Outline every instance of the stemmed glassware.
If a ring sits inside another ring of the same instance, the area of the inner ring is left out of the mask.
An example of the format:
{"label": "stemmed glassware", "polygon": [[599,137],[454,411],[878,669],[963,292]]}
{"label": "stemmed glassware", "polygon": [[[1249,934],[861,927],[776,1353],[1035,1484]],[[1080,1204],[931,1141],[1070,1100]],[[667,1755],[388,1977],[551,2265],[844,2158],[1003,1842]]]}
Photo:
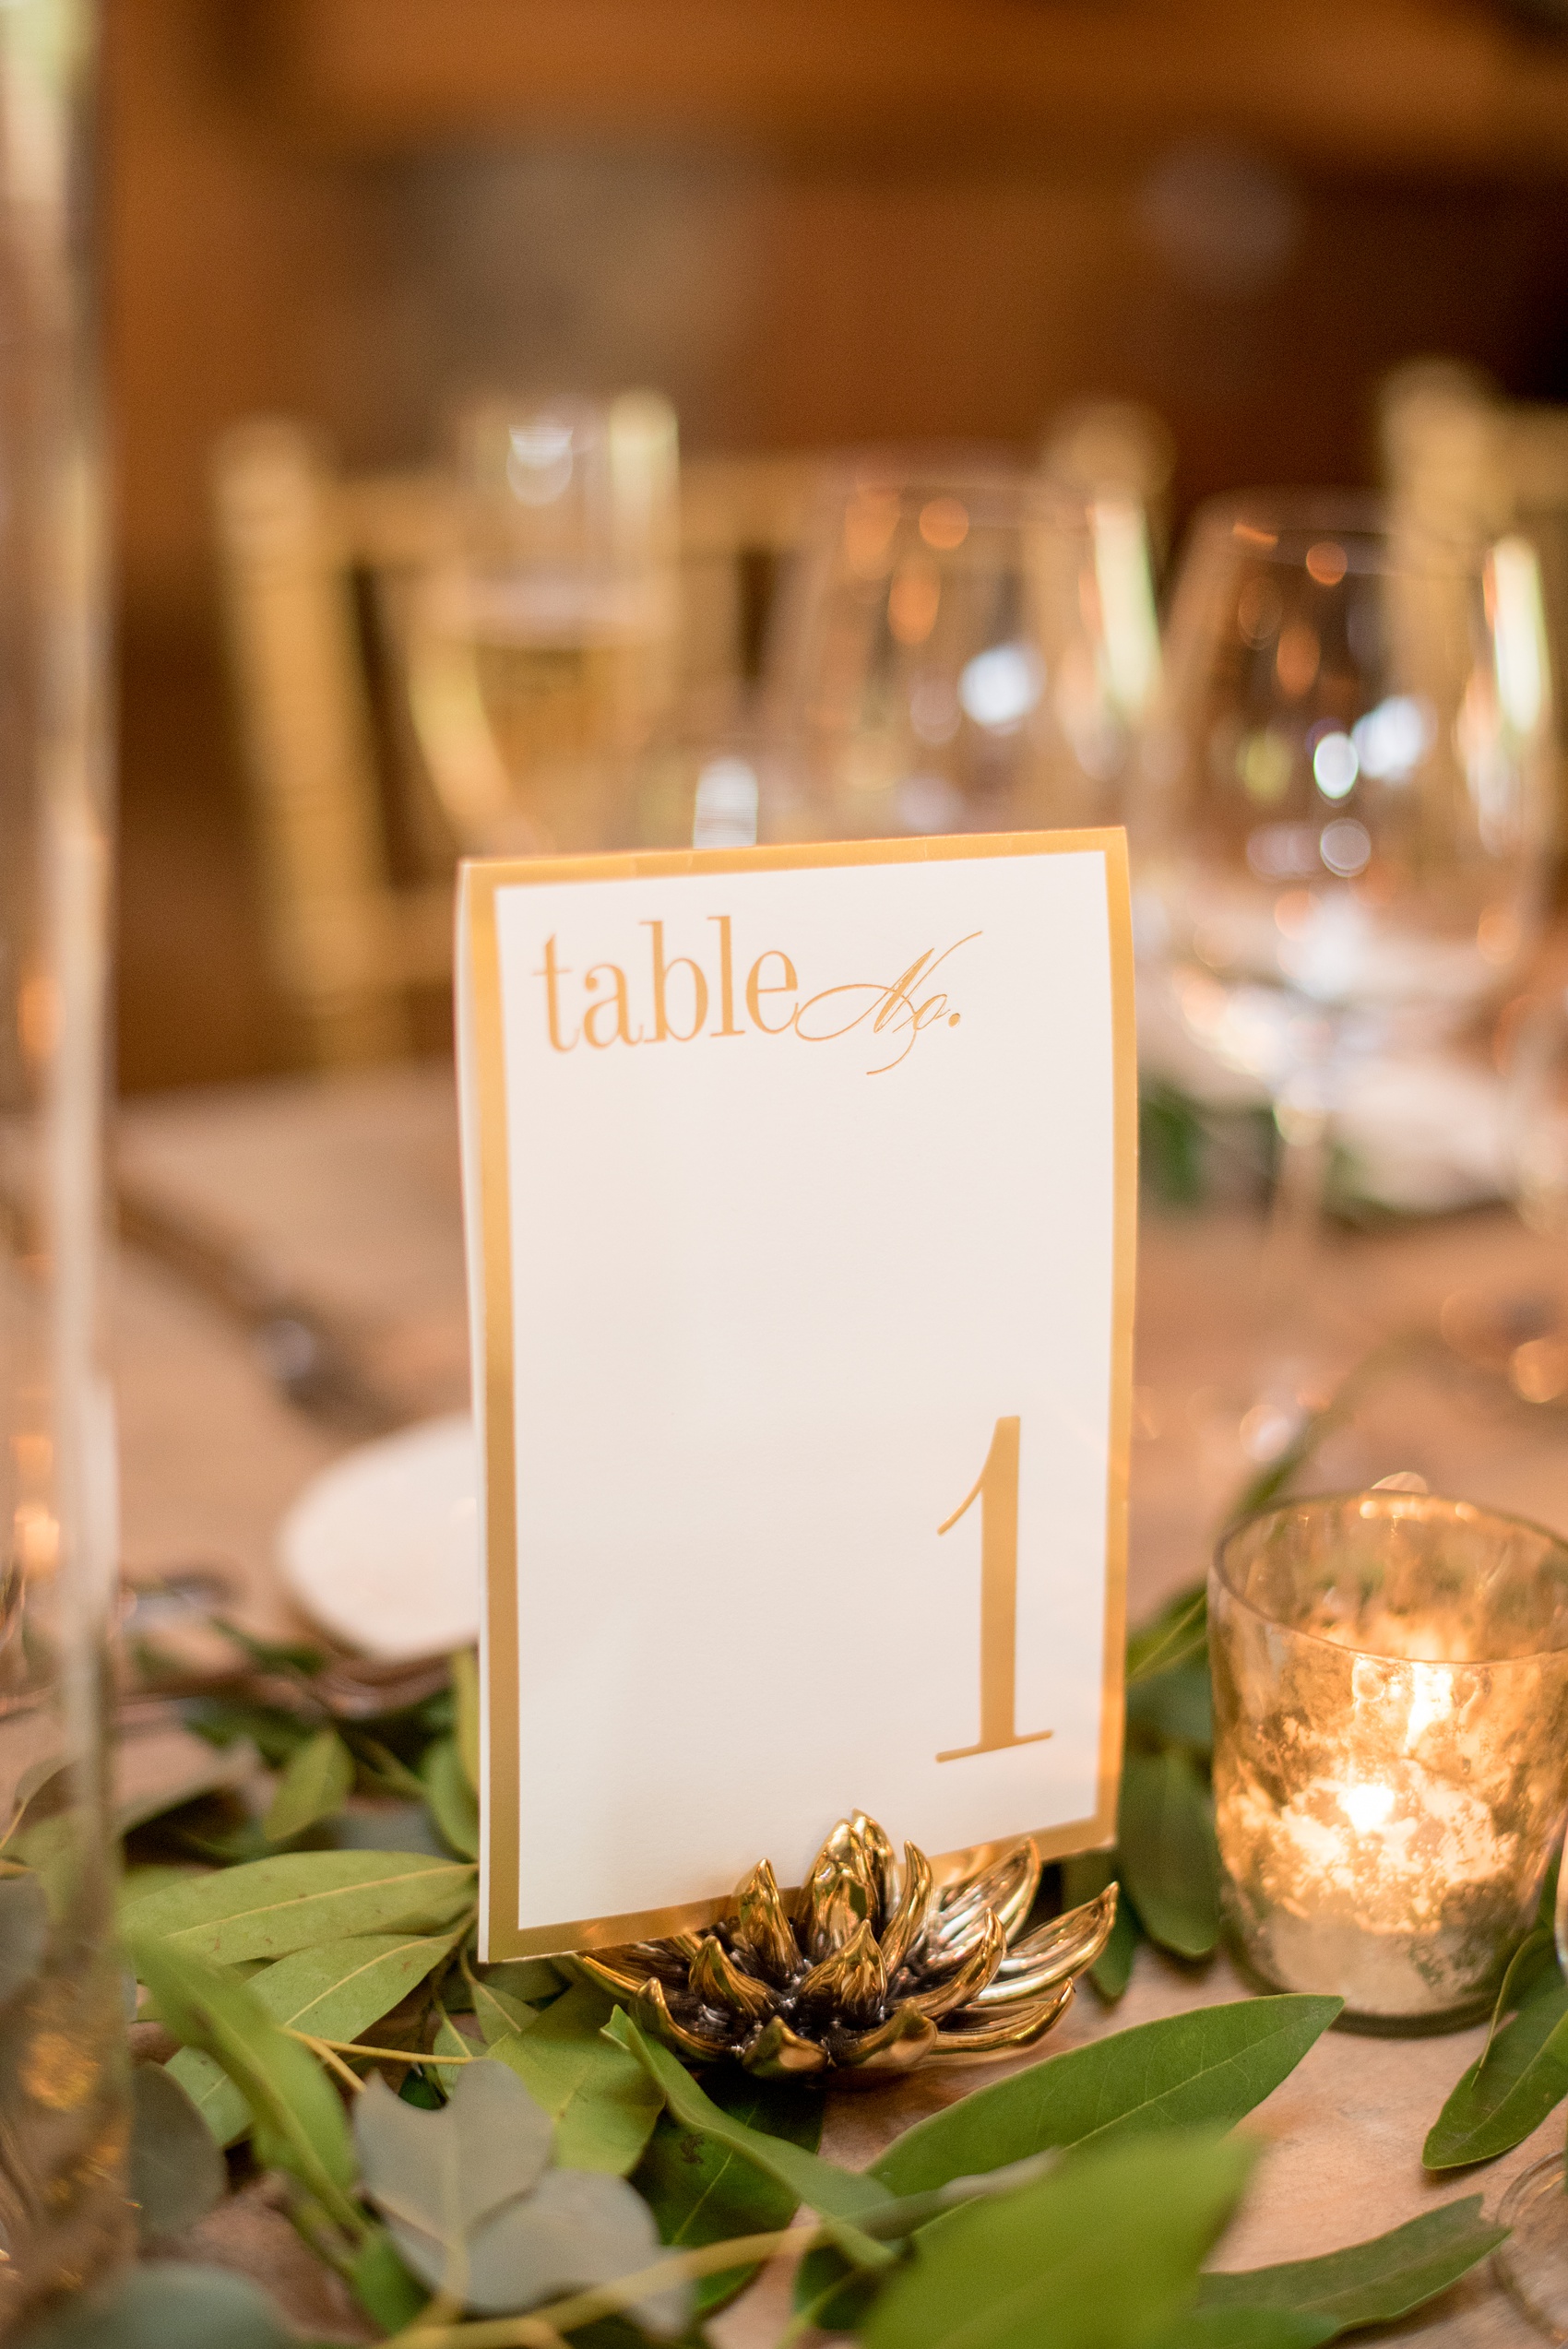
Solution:
{"label": "stemmed glassware", "polygon": [[1292,1385],[1328,1368],[1333,1335],[1310,1329],[1307,1261],[1318,1226],[1334,1118],[1350,1070],[1370,1057],[1423,1046],[1451,1031],[1515,971],[1538,933],[1553,828],[1558,743],[1537,563],[1519,536],[1483,547],[1441,541],[1372,503],[1277,495],[1227,500],[1203,511],[1194,528],[1169,622],[1161,701],[1144,740],[1130,804],[1141,989],[1215,1060],[1267,1089],[1283,1146],[1276,1195],[1272,1277],[1259,1291],[1276,1365]]}
{"label": "stemmed glassware", "polygon": [[430,777],[460,848],[473,853],[549,854],[619,848],[629,841],[635,768],[672,694],[678,585],[677,446],[674,413],[660,397],[629,393],[612,400],[481,401],[458,425],[460,491],[454,540],[444,559],[406,589],[400,617],[413,725]]}
{"label": "stemmed glassware", "polygon": [[1000,830],[1115,820],[1133,741],[1158,670],[1158,641],[1143,514],[1127,497],[1078,495],[1028,473],[935,457],[926,460],[873,455],[827,476],[792,579],[769,663],[767,710],[778,753],[763,795],[762,837],[790,841]]}

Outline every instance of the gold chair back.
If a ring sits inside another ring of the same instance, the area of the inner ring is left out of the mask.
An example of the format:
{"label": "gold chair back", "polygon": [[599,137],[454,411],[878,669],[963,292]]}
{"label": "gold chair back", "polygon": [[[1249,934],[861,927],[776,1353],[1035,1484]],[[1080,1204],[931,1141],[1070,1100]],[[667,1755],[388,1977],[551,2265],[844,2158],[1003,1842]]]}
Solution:
{"label": "gold chair back", "polygon": [[[256,418],[231,429],[214,452],[214,499],[226,626],[244,765],[255,814],[260,884],[275,979],[299,1019],[310,1059],[323,1067],[385,1059],[410,1049],[414,996],[450,978],[453,848],[428,789],[421,790],[411,731],[398,714],[398,678],[379,708],[367,662],[378,626],[395,640],[399,587],[453,547],[458,492],[437,472],[352,477],[339,475],[320,437],[293,419]],[[702,459],[682,467],[678,721],[702,731],[731,724],[757,670],[763,627],[778,569],[800,541],[817,468],[808,457]],[[387,737],[412,781],[394,853]]]}

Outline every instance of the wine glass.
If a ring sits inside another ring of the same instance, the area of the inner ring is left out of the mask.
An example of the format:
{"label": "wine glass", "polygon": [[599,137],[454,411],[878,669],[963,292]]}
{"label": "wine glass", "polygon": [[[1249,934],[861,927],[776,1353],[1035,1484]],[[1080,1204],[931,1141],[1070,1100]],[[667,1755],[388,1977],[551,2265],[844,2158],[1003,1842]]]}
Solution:
{"label": "wine glass", "polygon": [[762,837],[793,841],[985,831],[1097,823],[1113,813],[1134,740],[1158,669],[1158,639],[1143,512],[1128,496],[1080,496],[1029,473],[952,459],[865,457],[826,477],[789,587],[770,658],[766,698],[780,757],[763,791]]}
{"label": "wine glass", "polygon": [[631,831],[635,768],[672,694],[677,590],[676,431],[672,409],[657,395],[632,393],[603,403],[565,397],[529,405],[492,399],[470,409],[459,422],[460,489],[452,546],[405,594],[401,626],[414,728],[434,789],[461,848],[471,853],[549,854],[626,846]]}
{"label": "wine glass", "polygon": [[1456,1289],[1444,1299],[1440,1320],[1441,1333],[1452,1350],[1474,1368],[1504,1380],[1521,1402],[1559,1406],[1568,1395],[1568,1293],[1562,1273],[1562,1242],[1568,1238],[1568,995],[1560,986],[1548,992],[1515,997],[1498,1024],[1503,1072],[1502,1153],[1507,1190],[1526,1228],[1550,1244],[1538,1252],[1528,1273],[1505,1284]]}
{"label": "wine glass", "polygon": [[[1500,2203],[1497,2221],[1512,2231],[1494,2255],[1498,2272],[1512,2299],[1536,2329],[1554,2343],[1568,2340],[1568,2166],[1561,2151],[1539,2160],[1515,2178]],[[1568,1868],[1560,1863],[1554,1914],[1555,1939],[1560,1967],[1568,1974]]]}
{"label": "wine glass", "polygon": [[1517,535],[1484,546],[1439,540],[1371,502],[1279,493],[1217,502],[1194,524],[1169,622],[1162,695],[1144,738],[1130,805],[1141,993],[1218,1063],[1260,1084],[1272,1098],[1281,1145],[1267,1277],[1257,1293],[1289,1395],[1268,1421],[1278,1448],[1343,1338],[1306,1325],[1322,1288],[1309,1277],[1336,1108],[1357,1064],[1436,1041],[1508,980],[1539,933],[1553,825],[1557,746],[1538,571],[1531,547]]}

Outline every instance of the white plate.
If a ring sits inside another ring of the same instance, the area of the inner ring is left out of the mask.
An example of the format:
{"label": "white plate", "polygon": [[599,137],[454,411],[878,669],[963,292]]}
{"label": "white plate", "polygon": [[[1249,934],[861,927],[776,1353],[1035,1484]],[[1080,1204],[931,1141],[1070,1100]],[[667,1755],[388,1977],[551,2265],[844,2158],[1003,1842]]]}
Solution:
{"label": "white plate", "polygon": [[340,1643],[388,1661],[452,1651],[474,1643],[479,1634],[481,1598],[477,1451],[471,1418],[465,1413],[434,1419],[359,1447],[314,1478],[296,1500],[278,1531],[278,1556],[285,1584],[300,1607]]}

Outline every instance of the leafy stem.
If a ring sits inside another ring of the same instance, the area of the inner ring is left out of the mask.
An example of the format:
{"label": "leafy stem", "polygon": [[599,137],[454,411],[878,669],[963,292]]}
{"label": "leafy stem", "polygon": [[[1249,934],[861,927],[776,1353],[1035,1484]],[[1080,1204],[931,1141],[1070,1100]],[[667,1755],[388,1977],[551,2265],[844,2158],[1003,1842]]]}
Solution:
{"label": "leafy stem", "polygon": [[[322,2037],[287,2026],[285,2035],[301,2042],[325,2057],[350,2056],[414,2066],[458,2066],[485,2058],[469,2054],[434,2055],[416,2049],[396,2049],[374,2046],[359,2041],[345,2041]],[[336,2066],[358,2091],[365,2084],[344,2065]]]}
{"label": "leafy stem", "polygon": [[798,2256],[830,2246],[836,2238],[828,2226],[791,2227],[725,2240],[661,2259],[644,2270],[591,2290],[575,2294],[523,2316],[431,2324],[428,2309],[395,2337],[395,2349],[553,2349],[564,2335],[610,2316],[623,2313],[647,2296],[676,2283],[695,2281],[735,2267]]}

